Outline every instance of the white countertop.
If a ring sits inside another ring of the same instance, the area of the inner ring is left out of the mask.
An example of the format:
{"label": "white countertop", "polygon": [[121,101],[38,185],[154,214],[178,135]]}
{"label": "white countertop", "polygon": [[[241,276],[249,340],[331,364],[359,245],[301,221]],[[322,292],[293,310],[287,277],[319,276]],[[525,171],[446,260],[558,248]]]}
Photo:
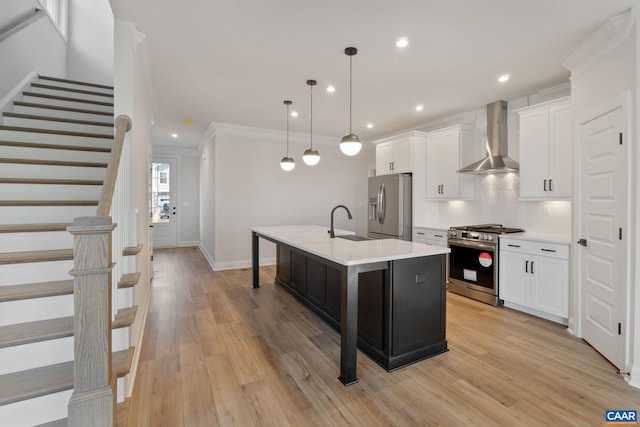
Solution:
{"label": "white countertop", "polygon": [[[345,266],[426,256],[449,253],[450,249],[444,247],[432,246],[413,242],[394,239],[378,239],[362,241],[354,241],[338,238],[330,238],[327,232],[328,227],[313,225],[292,225],[285,226],[251,227],[252,231],[288,245],[305,251]],[[336,235],[354,234],[341,230],[335,230]]]}
{"label": "white countertop", "polygon": [[521,233],[515,233],[500,235],[500,238],[510,238],[524,240],[537,241],[550,243],[567,244],[571,244],[571,235],[566,235],[531,232],[523,232]]}

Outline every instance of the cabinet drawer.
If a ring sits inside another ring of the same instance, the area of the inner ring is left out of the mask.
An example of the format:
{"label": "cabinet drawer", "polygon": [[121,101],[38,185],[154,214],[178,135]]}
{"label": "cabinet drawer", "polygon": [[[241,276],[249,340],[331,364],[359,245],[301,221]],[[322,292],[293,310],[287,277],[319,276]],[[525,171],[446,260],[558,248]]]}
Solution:
{"label": "cabinet drawer", "polygon": [[508,251],[526,254],[551,257],[561,259],[569,259],[569,246],[564,244],[550,243],[509,238],[502,238],[500,241],[500,251]]}
{"label": "cabinet drawer", "polygon": [[446,246],[447,242],[447,231],[437,229],[423,228],[415,227],[413,230],[413,240],[419,242],[424,239],[426,239],[440,242],[440,246]]}

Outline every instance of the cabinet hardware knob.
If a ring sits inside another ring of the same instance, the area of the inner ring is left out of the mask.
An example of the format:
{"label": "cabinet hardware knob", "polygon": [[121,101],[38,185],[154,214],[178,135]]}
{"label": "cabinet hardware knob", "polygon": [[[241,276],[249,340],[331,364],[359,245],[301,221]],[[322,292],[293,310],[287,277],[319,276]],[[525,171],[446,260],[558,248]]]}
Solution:
{"label": "cabinet hardware knob", "polygon": [[545,192],[548,191],[547,188],[547,179],[545,179],[544,182],[544,190]]}
{"label": "cabinet hardware knob", "polygon": [[529,260],[525,261],[525,272],[528,273],[529,271],[528,272],[528,267],[529,261],[527,261]]}

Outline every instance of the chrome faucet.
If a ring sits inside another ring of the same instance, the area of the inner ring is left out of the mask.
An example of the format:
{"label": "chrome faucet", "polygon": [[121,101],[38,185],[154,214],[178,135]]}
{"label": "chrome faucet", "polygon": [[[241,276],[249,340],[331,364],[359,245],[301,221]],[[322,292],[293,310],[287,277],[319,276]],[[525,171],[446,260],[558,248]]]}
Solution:
{"label": "chrome faucet", "polygon": [[352,216],[349,210],[346,206],[342,205],[337,205],[332,209],[331,214],[331,227],[329,232],[330,234],[330,238],[335,238],[334,225],[334,213],[336,209],[340,208],[344,208],[347,212],[348,218],[350,221],[352,218]]}

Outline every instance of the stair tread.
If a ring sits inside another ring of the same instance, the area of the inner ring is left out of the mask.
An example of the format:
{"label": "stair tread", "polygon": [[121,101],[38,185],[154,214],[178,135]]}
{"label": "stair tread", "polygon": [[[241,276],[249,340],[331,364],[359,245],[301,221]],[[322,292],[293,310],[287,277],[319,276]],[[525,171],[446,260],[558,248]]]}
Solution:
{"label": "stair tread", "polygon": [[85,86],[96,87],[113,90],[113,86],[97,84],[88,82],[72,80],[68,79],[53,77],[52,76],[38,75],[39,79],[43,80],[47,80],[72,84],[83,85]]}
{"label": "stair tread", "polygon": [[6,112],[2,114],[4,117],[19,118],[36,120],[49,121],[60,122],[72,124],[79,124],[95,126],[100,126],[114,128],[114,123],[105,122],[71,119],[58,117],[30,114],[14,113],[10,112]]}
{"label": "stair tread", "polygon": [[56,249],[54,250],[33,251],[17,252],[8,252],[0,253],[0,264],[13,264],[20,263],[43,262],[52,261],[69,260],[73,259],[73,249]]}
{"label": "stair tread", "polygon": [[67,179],[56,179],[34,178],[0,178],[0,183],[9,184],[41,184],[64,185],[102,185],[104,181],[100,180],[89,180]]}
{"label": "stair tread", "polygon": [[141,244],[139,244],[133,247],[125,247],[123,250],[123,254],[124,256],[135,255],[139,253],[142,249],[143,245]]}
{"label": "stair tread", "polygon": [[49,160],[31,159],[7,158],[0,158],[0,163],[28,164],[39,165],[63,166],[84,167],[106,168],[108,163],[98,162],[90,162],[68,161]]}
{"label": "stair tread", "polygon": [[[68,390],[73,388],[73,361],[61,363],[2,375],[0,375],[0,406],[45,395]],[[112,358],[113,373],[120,378],[129,372],[134,351],[134,347],[130,347],[129,349],[113,353]]]}
{"label": "stair tread", "polygon": [[24,96],[29,96],[39,98],[43,98],[61,101],[76,102],[109,107],[113,107],[115,104],[108,102],[96,101],[79,98],[67,97],[37,93],[35,92],[23,91],[22,94]]}
{"label": "stair tread", "polygon": [[132,273],[123,275],[121,279],[118,283],[118,288],[120,289],[127,288],[135,286],[138,282],[141,275],[140,271],[135,273]]}
{"label": "stair tread", "polygon": [[22,147],[44,149],[66,150],[75,151],[85,151],[96,152],[109,153],[111,150],[111,148],[102,147],[84,146],[67,145],[59,144],[52,144],[32,142],[0,140],[0,146],[7,146]]}
{"label": "stair tread", "polygon": [[41,223],[37,224],[0,224],[0,233],[34,232],[57,231],[66,231],[66,228],[72,223]]}
{"label": "stair tread", "polygon": [[72,278],[69,280],[51,281],[16,285],[0,286],[0,302],[13,301],[35,298],[47,297],[73,294],[74,287]]}
{"label": "stair tread", "polygon": [[104,96],[106,97],[113,98],[114,96],[113,94],[101,92],[85,90],[81,89],[64,87],[64,86],[53,85],[40,83],[33,83],[30,85],[34,88],[48,89],[52,90],[67,91],[69,92],[90,95]]}
{"label": "stair tread", "polygon": [[[22,345],[37,342],[73,336],[74,332],[73,327],[73,316],[57,318],[9,325],[0,326],[0,348]],[[130,326],[134,322],[137,311],[137,306],[119,310],[115,318],[112,323],[112,329],[116,329]]]}
{"label": "stair tread", "polygon": [[0,131],[9,131],[24,132],[44,134],[51,134],[69,136],[74,136],[90,138],[111,139],[115,138],[113,134],[107,134],[86,132],[82,132],[62,130],[49,129],[28,127],[0,125]]}
{"label": "stair tread", "polygon": [[62,106],[46,104],[35,103],[22,101],[15,101],[12,103],[16,106],[26,107],[33,108],[46,109],[71,112],[91,114],[96,115],[109,116],[113,117],[113,113],[111,112],[93,110],[78,108]]}
{"label": "stair tread", "polygon": [[96,200],[0,200],[0,206],[98,206],[98,201]]}

